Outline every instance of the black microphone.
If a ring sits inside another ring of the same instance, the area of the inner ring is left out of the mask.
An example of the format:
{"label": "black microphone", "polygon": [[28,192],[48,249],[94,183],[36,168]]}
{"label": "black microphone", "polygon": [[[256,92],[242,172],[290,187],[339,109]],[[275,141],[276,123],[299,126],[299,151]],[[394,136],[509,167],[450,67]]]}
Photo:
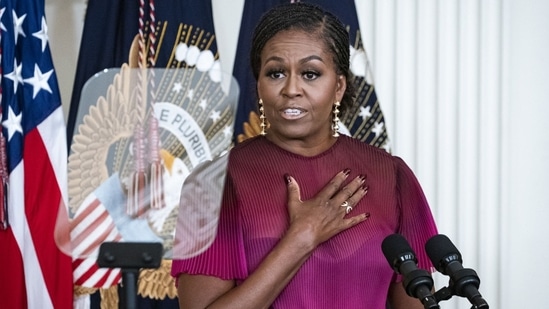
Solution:
{"label": "black microphone", "polygon": [[455,294],[462,297],[466,297],[473,306],[472,309],[488,309],[489,305],[482,297],[478,290],[480,283],[480,279],[474,270],[462,267],[462,258],[460,253],[447,236],[441,234],[434,236],[428,240],[425,246],[426,251],[433,264],[439,272],[450,277],[449,289]]}
{"label": "black microphone", "polygon": [[431,309],[440,308],[436,300],[432,294],[432,290],[434,282],[430,274],[425,270],[418,268],[416,255],[405,238],[399,234],[393,234],[386,237],[382,243],[382,250],[389,264],[395,271],[403,276],[403,285],[408,295],[419,299],[426,309]]}

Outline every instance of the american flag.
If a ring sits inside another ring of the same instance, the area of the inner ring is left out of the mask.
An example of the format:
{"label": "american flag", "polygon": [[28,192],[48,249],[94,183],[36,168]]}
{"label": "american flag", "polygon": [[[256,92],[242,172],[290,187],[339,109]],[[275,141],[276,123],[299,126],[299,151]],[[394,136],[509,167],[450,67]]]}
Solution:
{"label": "american flag", "polygon": [[7,156],[7,170],[9,174],[7,196],[7,227],[0,230],[0,308],[73,308],[71,258],[57,247],[54,235],[60,236],[55,226],[58,215],[66,214],[67,196],[67,152],[65,126],[59,90],[48,43],[48,35],[44,9],[44,0],[0,0],[1,70],[1,84],[2,136],[5,140],[5,148],[0,151]]}

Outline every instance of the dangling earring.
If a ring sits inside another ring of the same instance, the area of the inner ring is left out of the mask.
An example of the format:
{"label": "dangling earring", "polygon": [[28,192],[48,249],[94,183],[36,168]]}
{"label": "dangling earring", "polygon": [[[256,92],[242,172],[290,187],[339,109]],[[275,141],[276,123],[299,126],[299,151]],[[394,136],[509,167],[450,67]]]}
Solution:
{"label": "dangling earring", "polygon": [[339,109],[340,103],[341,102],[337,101],[334,103],[333,116],[333,123],[332,125],[333,137],[338,137],[339,135],[339,122],[340,120],[338,116],[339,114]]}
{"label": "dangling earring", "polygon": [[263,136],[265,136],[267,134],[265,130],[266,126],[266,119],[264,111],[263,103],[262,99],[259,99],[259,104],[260,108],[259,109],[260,115],[260,119],[261,123],[260,124],[261,130],[260,134]]}

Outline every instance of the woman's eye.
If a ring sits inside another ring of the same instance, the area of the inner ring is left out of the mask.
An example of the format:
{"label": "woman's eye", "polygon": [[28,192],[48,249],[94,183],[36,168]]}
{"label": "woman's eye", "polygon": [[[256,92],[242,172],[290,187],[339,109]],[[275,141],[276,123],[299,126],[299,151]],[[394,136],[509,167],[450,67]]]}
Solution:
{"label": "woman's eye", "polygon": [[273,79],[279,79],[284,77],[284,75],[282,71],[271,71],[269,72],[268,72],[267,76],[268,76]]}
{"label": "woman's eye", "polygon": [[319,77],[320,74],[316,73],[318,72],[310,71],[306,71],[308,72],[304,72],[303,75],[304,79],[309,80],[313,80]]}

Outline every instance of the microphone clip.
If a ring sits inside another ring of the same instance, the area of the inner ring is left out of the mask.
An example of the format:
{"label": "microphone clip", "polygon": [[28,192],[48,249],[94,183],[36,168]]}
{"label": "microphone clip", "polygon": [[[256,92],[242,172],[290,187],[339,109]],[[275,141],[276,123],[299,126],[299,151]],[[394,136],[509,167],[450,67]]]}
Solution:
{"label": "microphone clip", "polygon": [[480,284],[480,280],[476,272],[472,269],[466,268],[462,268],[453,273],[449,281],[448,287],[444,287],[435,292],[433,295],[438,303],[444,300],[448,300],[454,295],[468,298],[468,299],[472,305],[471,309],[489,309],[489,305],[482,297],[478,290]]}

